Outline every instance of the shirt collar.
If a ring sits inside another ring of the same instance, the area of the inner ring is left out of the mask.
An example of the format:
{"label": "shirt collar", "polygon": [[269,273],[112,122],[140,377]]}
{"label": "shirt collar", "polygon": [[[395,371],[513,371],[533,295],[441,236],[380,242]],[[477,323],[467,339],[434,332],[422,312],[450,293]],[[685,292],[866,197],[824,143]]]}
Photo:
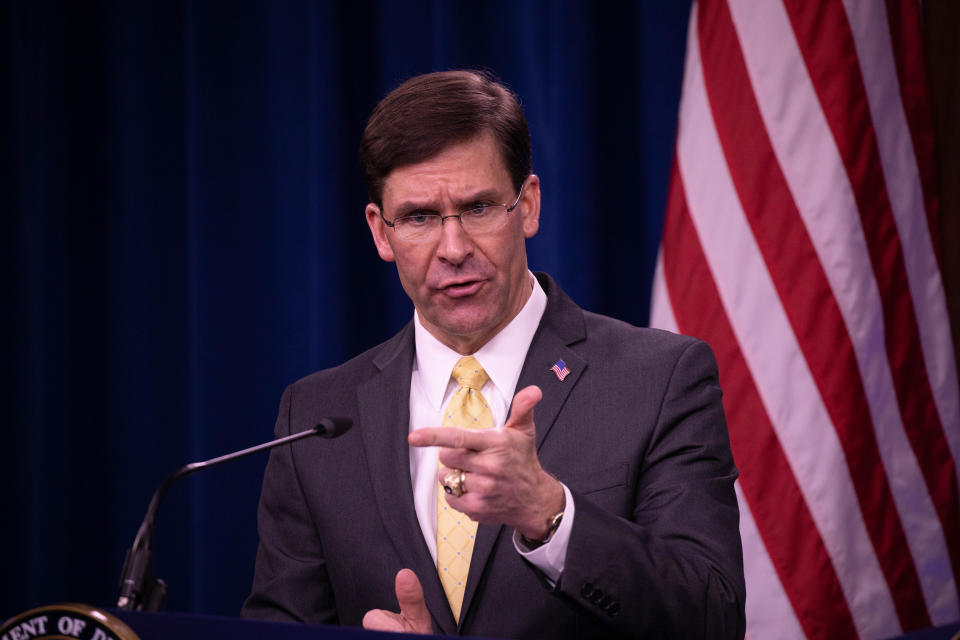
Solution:
{"label": "shirt collar", "polygon": [[[505,327],[474,354],[499,392],[510,403],[529,347],[546,307],[547,297],[537,279],[528,271],[533,283],[532,293],[520,311]],[[439,341],[422,324],[415,310],[414,319],[416,354],[414,366],[419,372],[426,396],[436,410],[440,410],[445,392],[450,381],[450,374],[455,364],[462,356]]]}

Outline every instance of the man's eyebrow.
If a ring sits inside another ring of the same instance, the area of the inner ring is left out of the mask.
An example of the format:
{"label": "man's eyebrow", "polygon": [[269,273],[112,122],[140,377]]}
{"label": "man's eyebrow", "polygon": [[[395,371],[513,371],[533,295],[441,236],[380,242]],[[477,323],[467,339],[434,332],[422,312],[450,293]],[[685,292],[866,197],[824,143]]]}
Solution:
{"label": "man's eyebrow", "polygon": [[406,201],[398,206],[396,210],[395,217],[401,217],[409,214],[415,211],[419,211],[436,212],[435,204],[431,202],[424,202]]}
{"label": "man's eyebrow", "polygon": [[480,202],[495,202],[499,204],[498,193],[496,189],[491,188],[479,191],[461,200],[457,204],[457,208],[462,209],[475,203]]}

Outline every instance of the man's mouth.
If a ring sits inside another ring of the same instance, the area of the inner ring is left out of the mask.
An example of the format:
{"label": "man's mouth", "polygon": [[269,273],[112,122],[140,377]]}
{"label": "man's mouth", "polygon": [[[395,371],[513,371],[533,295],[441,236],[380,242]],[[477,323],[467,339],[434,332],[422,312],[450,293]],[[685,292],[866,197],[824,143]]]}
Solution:
{"label": "man's mouth", "polygon": [[469,280],[465,281],[455,282],[443,285],[440,289],[445,295],[456,298],[473,295],[478,292],[483,285],[484,280]]}

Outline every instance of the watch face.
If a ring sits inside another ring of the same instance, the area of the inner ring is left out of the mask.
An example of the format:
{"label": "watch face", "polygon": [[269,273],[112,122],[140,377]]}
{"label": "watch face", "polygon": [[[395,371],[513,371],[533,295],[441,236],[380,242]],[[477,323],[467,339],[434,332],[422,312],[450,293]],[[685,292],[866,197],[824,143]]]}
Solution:
{"label": "watch face", "polygon": [[550,527],[549,525],[547,540],[551,538],[559,527],[563,517],[564,513],[561,511],[553,516],[550,520]]}
{"label": "watch face", "polygon": [[119,640],[139,640],[138,636],[123,622],[109,613],[86,605],[69,603],[41,607],[24,612],[6,621],[0,628],[0,637],[43,639],[77,638],[84,640],[107,638],[115,638]]}
{"label": "watch face", "polygon": [[524,545],[531,550],[537,548],[550,541],[559,527],[565,512],[562,511],[555,514],[548,519],[548,528],[546,536],[543,540],[532,540],[521,534],[520,537]]}

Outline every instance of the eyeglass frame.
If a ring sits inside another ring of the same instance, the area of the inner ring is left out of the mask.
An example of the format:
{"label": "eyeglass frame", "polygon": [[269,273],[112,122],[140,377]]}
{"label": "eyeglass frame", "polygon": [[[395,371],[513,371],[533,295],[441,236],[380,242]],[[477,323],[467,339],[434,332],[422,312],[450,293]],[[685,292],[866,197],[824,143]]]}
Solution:
{"label": "eyeglass frame", "polygon": [[[439,217],[440,221],[439,229],[442,229],[445,221],[450,218],[456,218],[463,230],[463,225],[462,216],[466,213],[480,207],[472,207],[461,211],[455,214],[444,215],[438,212],[436,213],[424,214],[433,217]],[[509,206],[505,203],[494,203],[483,205],[484,207],[499,206],[505,207],[505,214],[512,213],[517,207],[522,197],[527,180],[525,179],[522,183],[516,199],[513,205]],[[391,222],[384,217],[382,206],[378,206],[378,212],[383,222],[397,233],[396,226],[396,221]]]}

